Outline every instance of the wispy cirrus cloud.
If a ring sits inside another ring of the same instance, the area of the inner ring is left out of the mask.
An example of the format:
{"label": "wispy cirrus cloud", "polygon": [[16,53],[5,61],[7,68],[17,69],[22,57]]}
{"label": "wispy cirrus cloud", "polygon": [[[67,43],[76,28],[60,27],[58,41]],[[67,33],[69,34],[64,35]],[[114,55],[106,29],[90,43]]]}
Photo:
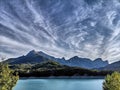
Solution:
{"label": "wispy cirrus cloud", "polygon": [[40,51],[44,51],[47,53],[51,55],[55,55],[57,57],[64,57],[69,58],[75,55],[77,55],[81,57],[87,57],[93,59],[100,57],[111,62],[118,61],[120,57],[120,22],[120,14],[119,16],[120,8],[120,4],[119,0],[92,0],[90,3],[90,0],[54,0],[50,1],[46,0],[1,0],[0,3],[0,55],[4,55],[8,57],[14,57],[19,56],[28,52],[33,49]]}

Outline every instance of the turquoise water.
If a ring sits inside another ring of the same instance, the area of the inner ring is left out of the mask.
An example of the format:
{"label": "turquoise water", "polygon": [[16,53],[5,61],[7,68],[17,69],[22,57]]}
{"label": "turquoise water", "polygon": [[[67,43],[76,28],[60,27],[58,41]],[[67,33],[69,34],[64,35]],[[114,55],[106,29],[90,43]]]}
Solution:
{"label": "turquoise water", "polygon": [[17,84],[13,89],[14,90],[102,90],[102,85],[103,79],[23,79],[19,80]]}

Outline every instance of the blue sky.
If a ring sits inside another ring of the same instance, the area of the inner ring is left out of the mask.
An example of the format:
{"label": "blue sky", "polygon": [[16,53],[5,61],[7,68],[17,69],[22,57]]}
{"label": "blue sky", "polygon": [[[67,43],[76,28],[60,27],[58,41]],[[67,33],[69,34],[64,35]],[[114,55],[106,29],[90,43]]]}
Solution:
{"label": "blue sky", "polygon": [[62,57],[69,58],[76,55],[80,57],[84,57],[93,59],[97,58],[101,58],[105,60],[109,60],[109,62],[114,62],[120,60],[120,1],[118,0],[0,0],[0,56],[4,56],[8,58],[11,57],[16,57],[25,54],[31,50],[43,51],[47,53],[48,54],[53,55],[57,57]]}

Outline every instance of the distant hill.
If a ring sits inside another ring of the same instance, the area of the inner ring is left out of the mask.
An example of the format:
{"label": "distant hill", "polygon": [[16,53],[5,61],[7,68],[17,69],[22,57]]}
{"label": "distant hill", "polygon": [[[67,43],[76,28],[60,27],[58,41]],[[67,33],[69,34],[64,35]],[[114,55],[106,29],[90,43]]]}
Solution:
{"label": "distant hill", "polygon": [[19,64],[11,65],[10,68],[14,70],[16,72],[18,72],[19,76],[22,77],[46,77],[53,76],[51,77],[56,76],[66,76],[68,77],[71,76],[69,77],[73,76],[71,77],[75,76],[73,77],[80,76],[86,76],[84,77],[91,76],[106,76],[106,75],[111,73],[112,72],[103,71],[91,70],[78,67],[72,67],[64,65],[59,64],[59,63],[54,61],[48,60],[49,61],[45,61],[41,63],[31,64]]}
{"label": "distant hill", "polygon": [[91,59],[85,58],[81,58],[77,56],[75,56],[67,60],[64,59],[66,58],[56,58],[52,56],[48,55],[43,52],[39,51],[41,52],[37,52],[33,50],[31,51],[27,54],[27,55],[16,58],[11,58],[4,62],[7,62],[11,64],[19,64],[34,63],[40,63],[44,61],[52,60],[58,62],[63,65],[74,66],[85,68],[90,69],[104,67],[108,65],[108,61],[104,61],[100,58],[96,59],[93,61]]}
{"label": "distant hill", "polygon": [[91,59],[85,58],[80,58],[77,56],[71,58],[67,61],[67,65],[72,66],[78,66],[79,67],[80,66],[81,67],[90,69],[95,68],[103,67],[109,64],[108,63],[107,61],[103,61],[101,58],[95,59],[93,62]]}
{"label": "distant hill", "polygon": [[120,61],[116,62],[115,62],[104,67],[98,69],[101,70],[107,70],[116,71],[120,71]]}

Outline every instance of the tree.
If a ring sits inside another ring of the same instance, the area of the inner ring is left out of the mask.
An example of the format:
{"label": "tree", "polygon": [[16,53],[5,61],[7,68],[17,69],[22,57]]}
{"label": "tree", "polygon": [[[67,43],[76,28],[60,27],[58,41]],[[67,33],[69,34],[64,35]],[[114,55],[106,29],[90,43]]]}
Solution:
{"label": "tree", "polygon": [[0,63],[0,90],[12,90],[12,89],[15,85],[17,82],[19,78],[20,77],[16,74],[15,73],[13,70],[9,69],[8,64],[4,64]]}
{"label": "tree", "polygon": [[120,73],[116,72],[112,73],[111,75],[107,75],[104,82],[103,83],[103,90],[120,90]]}

